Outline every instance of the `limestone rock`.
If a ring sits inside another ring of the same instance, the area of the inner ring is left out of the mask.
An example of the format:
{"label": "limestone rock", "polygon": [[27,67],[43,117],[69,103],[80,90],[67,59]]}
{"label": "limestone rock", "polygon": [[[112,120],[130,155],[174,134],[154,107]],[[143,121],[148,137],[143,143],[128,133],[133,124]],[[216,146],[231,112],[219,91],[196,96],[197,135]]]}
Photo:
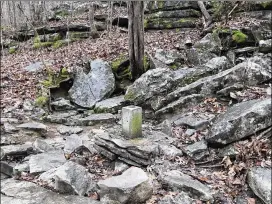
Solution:
{"label": "limestone rock", "polygon": [[42,152],[47,152],[54,149],[54,148],[45,141],[40,139],[36,139],[34,143],[33,142],[33,146],[37,151]]}
{"label": "limestone rock", "polygon": [[162,69],[158,68],[159,69],[155,69],[149,70],[145,73],[139,78],[130,86],[128,88],[125,95],[125,99],[131,101],[132,101],[136,104],[141,104],[155,95],[161,94],[169,90],[173,85],[173,77],[174,79],[173,71],[170,70],[165,68]]}
{"label": "limestone rock", "polygon": [[247,176],[247,180],[250,187],[253,191],[264,203],[269,204],[271,203],[271,168],[254,167],[250,169]]}
{"label": "limestone rock", "polygon": [[125,100],[123,95],[119,96],[118,96],[107,99],[101,101],[96,103],[95,108],[96,109],[94,109],[96,113],[106,113],[104,112],[113,113],[117,113],[125,103]]}
{"label": "limestone rock", "polygon": [[182,28],[195,28],[197,24],[197,18],[182,18],[184,19],[176,18],[149,18],[151,19],[146,19],[145,22],[144,28],[147,29],[165,29]]}
{"label": "limestone rock", "polygon": [[87,108],[92,108],[95,104],[97,102],[111,95],[115,88],[115,79],[111,68],[108,63],[98,59],[90,62],[91,70],[87,75],[82,70],[76,74],[72,88],[68,91],[73,102],[80,106]]}
{"label": "limestone rock", "polygon": [[271,52],[272,48],[271,45],[272,47],[272,39],[268,39],[270,40],[263,40],[259,41],[259,48],[260,52],[265,52],[263,53]]}
{"label": "limestone rock", "polygon": [[127,140],[119,139],[115,139],[105,133],[106,134],[102,134],[96,135],[95,140],[95,144],[96,144],[95,148],[97,148],[98,152],[102,153],[102,154],[110,159],[114,159],[117,157],[121,160],[131,165],[140,166],[144,165],[145,166],[149,165],[151,162],[151,158],[158,153],[158,145],[153,143],[147,139],[146,138]]}
{"label": "limestone rock", "polygon": [[159,10],[168,11],[175,10],[192,9],[190,8],[198,10],[199,8],[196,2],[192,1],[185,2],[183,1],[178,2],[172,1],[150,1],[147,3],[147,7],[148,11],[153,12],[155,12]]}
{"label": "limestone rock", "polygon": [[60,166],[66,162],[66,160],[63,151],[59,151],[55,150],[57,151],[52,151],[39,154],[35,155],[32,155],[29,160],[30,173],[34,173],[33,174],[37,173],[41,173]]}
{"label": "limestone rock", "polygon": [[21,145],[12,145],[2,146],[1,149],[1,160],[7,159],[5,158],[8,156],[17,157],[21,157],[28,156],[29,154],[34,152],[31,144],[25,144]]}
{"label": "limestone rock", "polygon": [[163,100],[159,101],[156,106],[156,110],[163,107],[167,104],[180,98],[187,96],[191,94],[205,94],[205,97],[214,93],[224,88],[241,82],[242,80],[245,84],[243,85],[253,86],[267,80],[271,78],[271,74],[269,68],[266,63],[270,62],[270,60],[259,57],[252,57],[247,61],[239,64],[231,68],[214,75],[202,78],[186,86],[178,88],[174,91],[165,96]]}
{"label": "limestone rock", "polygon": [[82,117],[81,115],[76,115],[66,119],[65,125],[76,126],[89,126],[102,123],[115,123],[117,118],[116,115],[114,115],[110,113],[102,113],[98,114],[92,114],[86,117]]}
{"label": "limestone rock", "polygon": [[4,123],[4,131],[7,133],[13,133],[18,131],[18,129],[9,123]]}
{"label": "limestone rock", "polygon": [[199,199],[201,200],[213,202],[213,197],[210,189],[206,186],[197,180],[194,180],[192,177],[185,174],[181,172],[176,170],[172,170],[167,172],[160,176],[163,183],[173,190],[177,190],[178,189],[188,193],[193,198]]}
{"label": "limestone rock", "polygon": [[92,184],[92,175],[88,172],[86,168],[80,165],[75,163],[71,161],[67,162],[55,170],[57,171],[54,173],[55,185],[55,189],[61,192],[66,193],[71,193],[75,192],[77,194],[83,196],[88,191]]}
{"label": "limestone rock", "polygon": [[75,111],[71,110],[73,111],[57,112],[56,112],[52,114],[45,116],[44,119],[46,121],[53,123],[63,124],[67,122],[70,117],[77,115],[77,111]]}
{"label": "limestone rock", "polygon": [[225,145],[235,141],[237,141],[255,133],[256,132],[271,126],[272,121],[270,116],[271,110],[271,98],[263,99],[252,100],[240,103],[237,104],[227,110],[225,114],[223,114],[216,119],[208,135],[207,139],[208,143],[220,145]]}
{"label": "limestone rock", "polygon": [[60,99],[53,102],[52,101],[50,105],[54,108],[53,109],[57,111],[70,110],[74,110],[75,108],[76,107],[72,105],[69,100],[63,99],[65,98],[60,98]]}
{"label": "limestone rock", "polygon": [[65,143],[64,152],[70,154],[75,150],[80,147],[83,146],[83,141],[78,135],[74,134],[66,138]]}
{"label": "limestone rock", "polygon": [[160,61],[167,65],[176,65],[174,64],[182,62],[184,61],[184,57],[175,50],[165,51],[162,49],[157,49],[155,54],[155,58]]}
{"label": "limestone rock", "polygon": [[220,54],[221,48],[222,50],[221,41],[217,33],[209,33],[198,42],[194,45],[194,48],[198,49],[202,51],[209,52],[217,54]]}
{"label": "limestone rock", "polygon": [[72,195],[63,195],[46,189],[34,183],[25,181],[21,181],[12,179],[7,179],[3,181],[1,181],[1,191],[4,195],[1,196],[1,202],[5,203],[20,204],[38,204],[36,203],[43,204],[72,204],[76,203],[93,204],[99,204],[100,202],[91,199],[87,197],[78,196]]}
{"label": "limestone rock", "polygon": [[203,158],[205,156],[209,154],[207,144],[205,140],[200,140],[202,141],[199,141],[187,146],[184,148],[184,152],[195,160],[199,160]]}
{"label": "limestone rock", "polygon": [[20,125],[16,126],[19,128],[25,129],[29,130],[38,131],[44,132],[47,131],[47,126],[41,123],[34,122],[30,122],[28,123],[24,123]]}
{"label": "limestone rock", "polygon": [[61,125],[61,126],[58,127],[57,130],[60,134],[65,135],[69,135],[81,133],[83,130],[81,127],[73,127]]}
{"label": "limestone rock", "polygon": [[152,195],[153,190],[152,187],[149,182],[149,179],[147,175],[144,171],[139,168],[135,167],[132,167],[127,170],[121,175],[112,177],[102,181],[97,182],[100,189],[99,194],[101,198],[106,197],[107,197],[112,200],[117,201],[118,201],[123,204],[136,203],[142,203],[149,199]]}
{"label": "limestone rock", "polygon": [[12,166],[5,162],[1,161],[0,162],[0,170],[1,174],[5,174],[6,176],[11,177],[13,176],[13,166]]}

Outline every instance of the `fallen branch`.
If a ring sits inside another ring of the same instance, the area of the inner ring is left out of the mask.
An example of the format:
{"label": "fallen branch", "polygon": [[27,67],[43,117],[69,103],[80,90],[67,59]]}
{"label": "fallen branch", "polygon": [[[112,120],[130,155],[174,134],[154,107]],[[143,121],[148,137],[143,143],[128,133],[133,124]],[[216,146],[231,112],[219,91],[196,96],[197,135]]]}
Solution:
{"label": "fallen branch", "polygon": [[212,22],[212,18],[208,12],[203,2],[204,1],[197,1],[199,7],[205,19],[204,26],[204,28],[208,27]]}

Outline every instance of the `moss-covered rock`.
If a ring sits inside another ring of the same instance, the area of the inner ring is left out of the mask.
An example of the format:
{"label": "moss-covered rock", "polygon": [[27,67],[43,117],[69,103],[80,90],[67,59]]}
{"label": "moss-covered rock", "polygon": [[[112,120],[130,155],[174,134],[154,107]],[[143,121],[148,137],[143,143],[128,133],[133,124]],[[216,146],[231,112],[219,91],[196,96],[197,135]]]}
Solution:
{"label": "moss-covered rock", "polygon": [[35,103],[36,106],[43,107],[48,103],[49,99],[48,97],[44,96],[40,96],[36,98]]}
{"label": "moss-covered rock", "polygon": [[63,46],[68,45],[68,41],[66,40],[59,40],[55,42],[54,42],[52,47],[55,49],[59,48]]}
{"label": "moss-covered rock", "polygon": [[9,54],[14,54],[16,52],[17,48],[18,47],[12,46],[14,47],[10,47],[9,50]]}
{"label": "moss-covered rock", "polygon": [[152,19],[146,19],[146,21],[144,23],[145,29],[166,29],[183,28],[192,28],[196,27],[197,18],[156,18]]}
{"label": "moss-covered rock", "polygon": [[51,47],[53,44],[53,42],[37,42],[39,43],[34,43],[33,48],[36,49],[48,47]]}
{"label": "moss-covered rock", "polygon": [[237,43],[242,43],[246,41],[248,37],[247,35],[242,32],[237,30],[238,31],[233,31],[232,37],[233,41],[235,41]]}

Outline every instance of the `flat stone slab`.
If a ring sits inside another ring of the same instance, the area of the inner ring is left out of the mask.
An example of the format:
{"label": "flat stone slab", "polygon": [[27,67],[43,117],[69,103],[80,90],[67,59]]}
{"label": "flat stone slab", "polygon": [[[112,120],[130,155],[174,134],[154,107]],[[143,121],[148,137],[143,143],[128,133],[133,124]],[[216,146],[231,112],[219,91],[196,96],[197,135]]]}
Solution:
{"label": "flat stone slab", "polygon": [[66,161],[64,154],[65,153],[61,150],[59,150],[55,151],[47,152],[35,155],[32,155],[29,160],[30,173],[41,173],[60,166],[64,164]]}
{"label": "flat stone slab", "polygon": [[129,164],[134,164],[136,163],[138,167],[142,165],[146,166],[150,164],[151,160],[150,159],[158,153],[158,144],[155,144],[146,138],[140,138],[129,140],[127,140],[112,138],[109,134],[105,133],[104,134],[100,134],[95,136],[95,144],[100,148],[96,149],[104,155],[104,156],[109,155],[111,158],[108,159],[115,159],[114,155],[119,158],[119,159],[128,163]]}
{"label": "flat stone slab", "polygon": [[204,140],[200,140],[202,141],[199,141],[185,147],[184,149],[184,153],[185,153],[189,156],[193,158],[194,160],[198,160],[202,159],[205,156],[209,154],[208,149],[207,142]]}
{"label": "flat stone slab", "polygon": [[117,113],[122,107],[125,103],[124,95],[120,95],[122,96],[118,96],[111,98],[106,99],[96,103],[95,107],[94,109],[96,113],[107,113],[105,112],[112,113]]}
{"label": "flat stone slab", "polygon": [[30,130],[37,131],[47,131],[47,126],[41,123],[34,122],[30,122],[28,123],[24,123],[20,125],[16,126],[19,128]]}
{"label": "flat stone slab", "polygon": [[99,186],[100,190],[99,194],[101,198],[106,197],[114,201],[118,201],[121,203],[143,203],[152,196],[153,189],[150,183],[149,182],[149,178],[147,174],[141,169],[136,167],[132,167],[121,174],[123,175],[118,176],[114,176],[101,181],[99,181],[97,185]]}
{"label": "flat stone slab", "polygon": [[202,200],[207,201],[213,202],[213,197],[210,189],[199,181],[192,178],[192,177],[181,172],[176,170],[172,170],[162,174],[160,178],[162,179],[163,184],[167,185],[169,189],[175,190],[177,189],[181,190],[190,194],[190,196],[198,198]]}
{"label": "flat stone slab", "polygon": [[21,145],[12,145],[2,146],[1,149],[1,160],[7,159],[5,158],[8,156],[19,157],[23,156],[22,157],[28,156],[31,153],[33,153],[33,148],[31,144],[25,144]]}
{"label": "flat stone slab", "polygon": [[8,179],[1,181],[1,192],[3,193],[1,196],[1,203],[12,204],[38,204],[36,203],[43,204],[73,204],[77,203],[92,204],[99,204],[100,202],[91,199],[87,197],[72,195],[65,195],[53,192],[34,183],[25,181],[21,181],[12,179]]}
{"label": "flat stone slab", "polygon": [[206,139],[207,139],[208,143],[216,145],[225,145],[235,141],[237,141],[253,134],[260,130],[267,128],[272,125],[271,112],[271,97],[266,99],[262,99],[252,100],[236,104],[228,109],[225,113],[221,115],[215,120],[213,125]]}
{"label": "flat stone slab", "polygon": [[65,124],[67,125],[71,125],[76,126],[74,125],[81,126],[91,126],[96,124],[105,123],[112,123],[116,122],[117,116],[114,115],[110,113],[103,113],[99,114],[91,114],[91,115],[86,117],[76,116],[69,118]]}
{"label": "flat stone slab", "polygon": [[80,127],[74,127],[61,125],[61,126],[58,127],[57,130],[60,134],[65,135],[77,134],[82,132],[84,130]]}

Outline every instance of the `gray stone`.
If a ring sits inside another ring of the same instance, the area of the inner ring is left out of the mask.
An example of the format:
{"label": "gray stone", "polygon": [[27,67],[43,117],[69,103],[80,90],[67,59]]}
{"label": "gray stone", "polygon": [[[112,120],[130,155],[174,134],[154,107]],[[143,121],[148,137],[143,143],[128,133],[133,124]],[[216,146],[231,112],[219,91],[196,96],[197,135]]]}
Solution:
{"label": "gray stone", "polygon": [[185,1],[187,2],[181,1],[178,2],[174,1],[149,1],[146,8],[148,11],[152,13],[158,11],[162,10],[165,11],[177,10],[190,9],[199,9],[197,2],[191,1]]}
{"label": "gray stone", "polygon": [[115,88],[115,79],[111,68],[108,63],[98,59],[90,62],[91,70],[87,75],[82,70],[76,74],[72,88],[69,90],[69,94],[73,102],[80,106],[88,108],[92,108],[95,104],[97,102],[111,95]]}
{"label": "gray stone", "polygon": [[144,24],[145,29],[165,29],[182,28],[195,28],[197,24],[197,18],[185,18],[181,20],[180,18],[148,18],[150,19],[145,19],[145,26]]}
{"label": "gray stone", "polygon": [[101,202],[99,202],[86,197],[71,195],[63,195],[46,189],[34,183],[25,181],[21,181],[12,179],[7,179],[3,181],[1,181],[1,191],[4,195],[1,196],[1,202],[5,203],[20,204],[38,204],[36,203],[43,204],[73,204],[77,203],[92,204],[97,204]]}
{"label": "gray stone", "polygon": [[69,100],[63,99],[65,98],[61,98],[58,100],[50,103],[50,104],[53,108],[53,109],[58,111],[69,110],[74,110],[75,108],[76,107],[72,105]]}
{"label": "gray stone", "polygon": [[45,141],[40,139],[36,139],[34,143],[33,142],[33,146],[35,149],[36,150],[40,152],[47,152],[53,150],[54,148]]}
{"label": "gray stone", "polygon": [[230,108],[223,114],[216,119],[206,139],[210,144],[225,145],[235,141],[239,140],[255,133],[258,131],[271,126],[271,119],[270,115],[271,111],[271,98],[263,99],[252,100],[240,103],[237,104]]}
{"label": "gray stone", "polygon": [[49,152],[43,153],[35,155],[32,155],[29,160],[30,173],[34,174],[37,173],[41,173],[60,166],[66,162],[66,160],[63,151],[51,151]]}
{"label": "gray stone", "polygon": [[187,193],[181,192],[176,195],[172,196],[173,195],[167,195],[160,200],[158,204],[190,204],[194,203],[194,199],[190,198]]}
{"label": "gray stone", "polygon": [[176,170],[172,170],[165,173],[161,175],[161,178],[162,182],[172,190],[181,190],[188,193],[192,198],[200,199],[201,200],[213,202],[213,197],[211,191],[208,187],[197,180],[193,179],[192,177],[181,172]]}
{"label": "gray stone", "polygon": [[139,78],[130,86],[128,88],[125,95],[125,99],[131,101],[132,101],[136,104],[141,104],[155,95],[157,95],[165,92],[172,88],[174,76],[173,71],[170,70],[165,68],[163,69],[157,68],[159,69],[153,69],[146,72]]}
{"label": "gray stone", "polygon": [[158,144],[154,144],[152,141],[145,138],[140,138],[129,140],[117,139],[113,138],[107,134],[105,132],[104,134],[100,134],[95,136],[95,143],[98,148],[98,153],[99,152],[105,156],[110,155],[109,159],[115,159],[114,155],[118,156],[119,159],[131,165],[137,164],[137,166],[142,166],[142,165],[146,166],[150,164],[151,162],[151,158],[157,154],[158,152]]}
{"label": "gray stone", "polygon": [[113,113],[117,113],[120,108],[122,107],[125,102],[124,95],[120,95],[122,96],[118,96],[103,100],[99,102],[97,102],[94,109],[96,113],[106,112]]}
{"label": "gray stone", "polygon": [[102,181],[97,182],[100,189],[99,194],[101,198],[106,197],[107,197],[112,200],[117,201],[118,201],[123,204],[136,203],[142,203],[149,199],[152,195],[153,190],[149,180],[148,175],[141,169],[136,167],[132,167],[127,170],[121,175],[112,177]]}
{"label": "gray stone", "polygon": [[14,167],[14,171],[17,172],[29,172],[30,170],[29,166],[29,162],[24,162],[22,163],[16,164]]}
{"label": "gray stone", "polygon": [[122,108],[122,131],[125,137],[127,138],[134,139],[132,138],[142,137],[142,108],[137,106],[127,106]]}
{"label": "gray stone", "polygon": [[13,133],[18,131],[19,130],[12,125],[8,123],[4,123],[4,131],[7,133]]}
{"label": "gray stone", "polygon": [[212,95],[216,92],[226,87],[231,86],[242,81],[244,82],[244,85],[251,86],[261,83],[271,78],[270,67],[265,63],[270,63],[269,59],[265,59],[260,57],[253,57],[246,61],[237,65],[232,68],[226,70],[214,75],[202,78],[186,86],[178,88],[174,91],[166,95],[163,100],[159,101],[156,105],[156,110],[160,109],[167,104],[180,98],[187,96],[191,94],[205,94],[205,97]]}
{"label": "gray stone", "polygon": [[114,162],[114,171],[117,172],[122,172],[128,169],[129,167],[129,165],[121,161],[118,160]]}
{"label": "gray stone", "polygon": [[191,136],[197,131],[194,129],[190,129],[188,128],[185,133],[186,135]]}
{"label": "gray stone", "polygon": [[28,111],[33,111],[34,107],[35,108],[32,100],[30,100],[26,99],[23,103],[23,110]]}
{"label": "gray stone", "polygon": [[260,40],[259,43],[259,48],[260,52],[265,52],[263,53],[271,52],[272,48],[272,39],[267,39],[269,40]]}
{"label": "gray stone", "polygon": [[19,123],[19,120],[16,118],[2,118],[1,116],[0,121],[1,125],[5,123],[17,123],[15,124]]}
{"label": "gray stone", "polygon": [[61,126],[58,127],[57,130],[60,134],[65,135],[77,134],[82,132],[84,130],[80,127],[73,127],[61,125]]}
{"label": "gray stone", "polygon": [[29,72],[41,72],[45,67],[44,68],[44,63],[45,63],[46,66],[51,66],[52,64],[51,62],[34,62],[36,63],[33,63],[25,67],[24,70],[28,71]]}
{"label": "gray stone", "polygon": [[203,114],[199,113],[201,114],[186,114],[178,116],[174,116],[172,120],[175,124],[175,125],[180,126],[187,126],[190,128],[192,128],[198,130],[202,130],[206,128],[210,125],[210,121],[215,117],[213,114]]}
{"label": "gray stone", "polygon": [[167,65],[173,65],[177,63],[180,63],[184,61],[184,57],[179,53],[175,50],[165,51],[162,49],[157,49],[155,54],[155,58]]}
{"label": "gray stone", "polygon": [[6,162],[0,161],[0,172],[8,176],[8,177],[12,177],[13,175],[13,166],[10,165]]}
{"label": "gray stone", "polygon": [[94,184],[92,184],[92,178],[93,176],[89,173],[88,172],[86,168],[74,162],[69,161],[63,165],[56,169],[55,176],[54,175],[55,183],[55,189],[61,192],[66,193],[71,193],[75,192],[77,194],[82,196],[86,194],[87,192]]}
{"label": "gray stone", "polygon": [[193,158],[195,160],[199,160],[203,158],[205,156],[209,154],[207,144],[208,143],[204,140],[200,140],[202,141],[199,141],[187,146],[184,148],[184,152],[189,156]]}
{"label": "gray stone", "polygon": [[159,149],[160,153],[161,154],[167,158],[173,158],[177,156],[182,156],[183,154],[181,150],[176,148],[175,146],[171,145],[159,145]]}
{"label": "gray stone", "polygon": [[253,191],[264,203],[269,204],[271,203],[271,168],[254,167],[249,170],[247,177],[247,181],[250,187]]}
{"label": "gray stone", "polygon": [[81,115],[71,117],[70,119],[69,117],[65,123],[66,125],[79,126],[89,126],[97,124],[105,123],[109,123],[111,124],[116,122],[117,117],[114,115],[110,113],[102,113],[98,114],[92,114],[89,116],[85,117],[79,116]]}
{"label": "gray stone", "polygon": [[67,122],[70,117],[77,115],[77,111],[65,111],[67,112],[62,112],[60,113],[56,112],[52,114],[48,115],[44,117],[44,120],[49,122],[54,123],[62,124]]}
{"label": "gray stone", "polygon": [[[192,94],[187,96],[181,97],[177,100],[171,103],[157,111],[155,113],[156,116],[163,117],[164,114],[171,113],[171,114],[176,113],[176,114],[181,113],[185,111],[190,107],[194,106],[200,103],[205,97],[203,94]],[[158,106],[156,103],[155,107],[153,104],[151,104],[153,109],[156,110]],[[161,102],[158,103],[161,104]]]}
{"label": "gray stone", "polygon": [[37,131],[46,132],[47,130],[47,126],[41,123],[33,122],[27,122],[29,123],[24,123],[20,125],[16,126],[19,128],[30,130]]}
{"label": "gray stone", "polygon": [[218,33],[209,33],[199,41],[196,44],[195,42],[194,48],[195,48],[202,51],[203,52],[209,52],[217,54],[220,54],[222,48],[221,41],[218,35]]}
{"label": "gray stone", "polygon": [[1,160],[7,159],[5,158],[8,156],[17,157],[21,157],[26,156],[33,152],[33,148],[31,144],[24,144],[22,145],[15,145],[1,146]]}
{"label": "gray stone", "polygon": [[235,145],[231,144],[221,149],[219,149],[219,151],[218,156],[224,158],[222,157],[229,156],[231,158],[235,158],[237,154],[238,156],[239,152],[235,147]]}
{"label": "gray stone", "polygon": [[159,11],[146,16],[146,18],[177,18],[181,18],[196,17],[200,17],[201,15],[199,11],[192,9],[183,9],[185,10],[181,10],[165,11]]}
{"label": "gray stone", "polygon": [[78,148],[82,146],[83,146],[83,141],[78,135],[74,134],[72,136],[71,134],[68,138],[67,136],[65,142],[64,152],[70,154]]}

